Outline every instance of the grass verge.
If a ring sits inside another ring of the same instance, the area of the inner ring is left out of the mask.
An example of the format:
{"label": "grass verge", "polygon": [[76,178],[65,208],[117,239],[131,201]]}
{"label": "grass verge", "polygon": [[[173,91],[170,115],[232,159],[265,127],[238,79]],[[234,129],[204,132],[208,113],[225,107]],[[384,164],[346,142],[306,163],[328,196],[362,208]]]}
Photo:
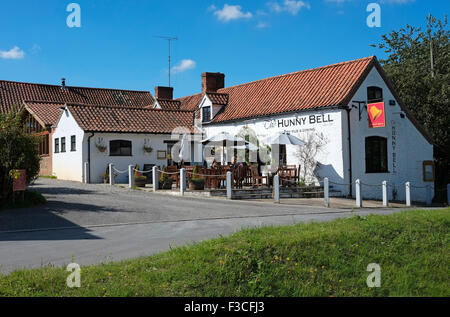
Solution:
{"label": "grass verge", "polygon": [[24,200],[20,200],[18,197],[15,203],[16,204],[10,203],[8,203],[0,207],[0,210],[14,209],[21,208],[27,208],[36,206],[44,204],[47,202],[46,198],[41,194],[35,191],[30,190],[26,190],[24,194]]}
{"label": "grass verge", "polygon": [[[16,271],[8,275],[0,276],[0,296],[449,296],[450,237],[449,232],[450,208],[439,210],[415,210],[384,216],[374,215],[337,220],[330,222],[244,230],[229,237],[214,239],[175,249],[157,255],[108,264],[81,267],[81,288],[68,288],[65,283],[69,273],[60,268],[46,268]],[[369,274],[366,270],[369,263],[378,263],[381,268],[381,288],[369,288],[365,282]]]}

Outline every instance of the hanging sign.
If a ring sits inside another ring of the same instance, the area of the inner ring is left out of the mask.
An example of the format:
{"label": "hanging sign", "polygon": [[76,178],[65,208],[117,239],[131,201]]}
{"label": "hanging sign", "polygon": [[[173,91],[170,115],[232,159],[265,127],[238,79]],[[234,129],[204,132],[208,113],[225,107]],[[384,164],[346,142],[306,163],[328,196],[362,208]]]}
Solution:
{"label": "hanging sign", "polygon": [[376,103],[368,104],[368,110],[369,128],[385,127],[385,113],[384,102],[378,102],[380,103]]}

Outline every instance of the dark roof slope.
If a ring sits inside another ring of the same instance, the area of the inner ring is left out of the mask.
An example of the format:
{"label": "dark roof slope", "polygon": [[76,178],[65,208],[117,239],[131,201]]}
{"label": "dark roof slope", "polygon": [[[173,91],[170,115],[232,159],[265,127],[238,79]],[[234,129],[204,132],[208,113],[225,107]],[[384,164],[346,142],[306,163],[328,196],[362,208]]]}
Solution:
{"label": "dark roof slope", "polygon": [[91,132],[114,132],[137,133],[156,133],[167,134],[172,132],[175,128],[184,127],[193,131],[193,112],[181,111],[135,108],[128,107],[126,108],[102,106],[91,106],[68,104],[67,107],[79,125],[84,131]]}
{"label": "dark roof slope", "polygon": [[128,107],[142,107],[154,104],[154,99],[150,92],[144,91],[136,91],[112,89],[94,88],[76,87],[66,86],[65,90],[60,86],[52,85],[28,83],[0,80],[0,112],[4,113],[10,110],[15,105],[20,106],[26,100],[44,101],[56,103],[76,103],[92,105],[112,105]]}

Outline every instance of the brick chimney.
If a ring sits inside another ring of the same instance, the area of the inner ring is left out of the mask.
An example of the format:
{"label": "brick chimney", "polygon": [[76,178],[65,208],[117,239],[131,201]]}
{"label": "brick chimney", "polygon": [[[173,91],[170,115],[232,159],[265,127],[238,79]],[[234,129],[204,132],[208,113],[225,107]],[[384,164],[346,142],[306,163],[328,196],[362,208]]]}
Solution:
{"label": "brick chimney", "polygon": [[158,99],[167,99],[172,100],[173,98],[173,87],[168,87],[158,86],[156,87],[155,88],[155,98]]}
{"label": "brick chimney", "polygon": [[215,92],[219,89],[224,88],[225,82],[225,75],[222,73],[215,73],[205,72],[201,74],[202,78],[202,93],[209,92]]}

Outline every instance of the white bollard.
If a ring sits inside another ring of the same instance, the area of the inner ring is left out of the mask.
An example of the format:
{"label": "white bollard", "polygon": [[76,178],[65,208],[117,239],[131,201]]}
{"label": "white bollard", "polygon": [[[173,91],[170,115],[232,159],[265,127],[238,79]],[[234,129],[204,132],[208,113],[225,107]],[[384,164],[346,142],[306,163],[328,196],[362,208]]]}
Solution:
{"label": "white bollard", "polygon": [[232,175],[231,171],[228,171],[226,174],[226,183],[227,195],[227,199],[232,199]]}
{"label": "white bollard", "polygon": [[158,168],[157,166],[153,166],[152,171],[153,188],[153,191],[156,192],[159,186]]}
{"label": "white bollard", "polygon": [[86,162],[84,164],[84,183],[87,184],[89,183],[89,164],[90,163]]}
{"label": "white bollard", "polygon": [[181,168],[180,171],[180,194],[183,195],[184,195],[184,191],[186,190],[186,172],[185,168]]}
{"label": "white bollard", "polygon": [[410,191],[411,187],[410,182],[406,182],[405,185],[406,195],[405,193],[406,201],[406,206],[410,207],[411,205],[411,196]]}
{"label": "white bollard", "polygon": [[430,206],[432,203],[431,187],[430,185],[426,185],[426,205]]}
{"label": "white bollard", "polygon": [[132,188],[134,185],[134,167],[133,165],[129,165],[128,169],[129,177],[129,188]]}
{"label": "white bollard", "polygon": [[383,206],[386,207],[388,206],[388,202],[387,189],[387,181],[383,181],[382,184],[382,194]]}
{"label": "white bollard", "polygon": [[329,180],[326,176],[324,179],[324,203],[326,207],[329,207]]}
{"label": "white bollard", "polygon": [[362,202],[361,189],[361,183],[359,179],[358,178],[355,182],[355,186],[356,202],[356,207],[361,208],[362,208],[363,204]]}
{"label": "white bollard", "polygon": [[274,203],[280,203],[280,189],[279,176],[278,174],[274,176],[273,181],[273,191]]}
{"label": "white bollard", "polygon": [[114,184],[114,177],[113,166],[114,166],[111,162],[109,165],[109,182],[110,186],[113,186]]}
{"label": "white bollard", "polygon": [[450,204],[450,184],[448,184],[447,187],[447,202],[449,206]]}

